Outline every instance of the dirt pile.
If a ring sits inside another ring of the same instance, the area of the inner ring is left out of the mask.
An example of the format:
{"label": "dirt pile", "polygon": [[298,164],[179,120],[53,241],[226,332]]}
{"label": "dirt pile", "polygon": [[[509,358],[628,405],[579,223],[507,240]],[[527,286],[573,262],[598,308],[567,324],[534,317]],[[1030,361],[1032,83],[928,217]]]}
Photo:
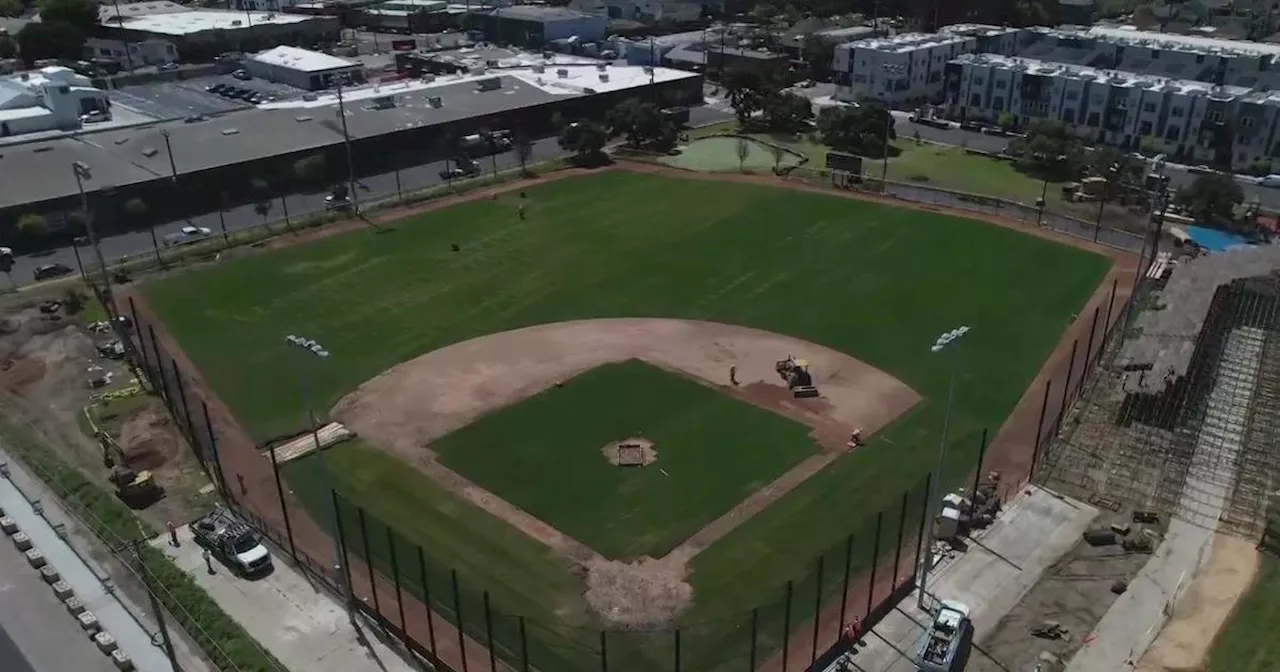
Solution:
{"label": "dirt pile", "polygon": [[624,629],[644,630],[667,626],[692,604],[693,587],[685,581],[687,572],[685,563],[645,557],[632,562],[597,559],[587,563],[587,582],[586,600],[599,615],[615,626]]}

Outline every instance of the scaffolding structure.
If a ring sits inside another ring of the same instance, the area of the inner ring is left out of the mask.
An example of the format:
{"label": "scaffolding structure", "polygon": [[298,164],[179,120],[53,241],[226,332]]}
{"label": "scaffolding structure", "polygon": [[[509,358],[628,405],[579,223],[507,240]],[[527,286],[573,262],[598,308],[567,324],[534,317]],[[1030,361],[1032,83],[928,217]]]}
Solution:
{"label": "scaffolding structure", "polygon": [[[1122,507],[1155,511],[1199,525],[1258,538],[1266,531],[1269,509],[1277,508],[1272,496],[1280,486],[1280,324],[1280,277],[1267,270],[1252,277],[1213,277],[1232,265],[1220,258],[1199,268],[1186,263],[1182,281],[1175,276],[1168,289],[1182,287],[1185,292],[1153,292],[1150,311],[1137,321],[1144,329],[1126,342],[1112,345],[1120,352],[1113,363],[1100,367],[1096,380],[1073,413],[1079,424],[1046,453],[1045,480],[1112,511]],[[1251,263],[1236,268],[1258,273],[1259,253],[1248,252]],[[1191,314],[1176,314],[1179,307],[1186,307]]]}

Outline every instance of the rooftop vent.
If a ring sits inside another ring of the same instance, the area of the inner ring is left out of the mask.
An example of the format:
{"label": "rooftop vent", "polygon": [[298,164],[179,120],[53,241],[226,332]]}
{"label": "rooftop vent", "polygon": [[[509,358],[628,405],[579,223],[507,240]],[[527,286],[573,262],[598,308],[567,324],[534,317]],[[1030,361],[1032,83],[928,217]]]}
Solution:
{"label": "rooftop vent", "polygon": [[609,80],[609,75],[603,72],[599,74],[599,80],[602,82],[608,82]]}
{"label": "rooftop vent", "polygon": [[151,147],[146,147],[141,151],[142,155],[148,158],[153,157],[158,154],[158,149]]}
{"label": "rooftop vent", "polygon": [[308,115],[302,115],[295,117],[295,121],[300,122],[305,122],[313,120],[313,117]]}
{"label": "rooftop vent", "polygon": [[568,78],[568,70],[564,68],[557,69],[557,76],[560,78]]}
{"label": "rooftop vent", "polygon": [[545,65],[538,64],[533,66],[533,72],[540,74],[545,72]]}
{"label": "rooftop vent", "polygon": [[428,101],[431,107],[435,109],[440,109],[442,106],[442,101],[441,97],[437,96],[428,97]]}
{"label": "rooftop vent", "polygon": [[220,131],[221,134],[227,136],[238,134],[239,130],[235,128],[227,128]]}
{"label": "rooftop vent", "polygon": [[605,72],[607,68],[607,64],[603,63],[599,63],[598,65],[597,63],[597,70],[600,72]]}

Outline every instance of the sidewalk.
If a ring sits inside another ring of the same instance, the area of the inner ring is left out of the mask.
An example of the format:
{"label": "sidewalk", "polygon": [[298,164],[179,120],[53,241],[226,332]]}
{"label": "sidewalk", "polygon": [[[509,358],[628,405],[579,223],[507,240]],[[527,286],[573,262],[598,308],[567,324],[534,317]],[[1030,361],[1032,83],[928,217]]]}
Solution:
{"label": "sidewalk", "polygon": [[[96,561],[94,544],[78,531],[78,525],[62,511],[56,500],[39,481],[28,474],[21,464],[0,450],[0,462],[8,462],[9,478],[0,478],[0,506],[31,539],[34,546],[42,552],[88,609],[131,658],[139,672],[171,672],[172,667],[162,647],[153,643],[153,633],[157,633],[155,641],[159,641],[158,630],[146,605],[136,604],[115,587],[108,571]],[[178,662],[184,672],[204,672],[209,669],[201,656],[171,629],[173,644]],[[28,498],[36,499],[43,514],[37,512]],[[68,533],[65,538],[52,525],[60,525]],[[75,624],[68,613],[67,620]]]}
{"label": "sidewalk", "polygon": [[215,559],[213,576],[207,572],[201,549],[194,541],[187,525],[178,529],[180,547],[174,549],[163,536],[152,541],[152,545],[170,557],[233,618],[287,668],[301,672],[413,672],[417,670],[374,636],[373,627],[360,620],[360,635],[340,605],[321,588],[291,566],[285,556],[273,555],[274,571],[265,577],[251,581],[237,577]]}
{"label": "sidewalk", "polygon": [[[968,541],[969,547],[962,555],[936,565],[928,584],[929,595],[941,599],[956,600],[970,607],[975,641],[981,641],[1038,581],[1043,572],[1074,546],[1097,513],[1095,508],[1032,486],[1004,510],[996,523]],[[932,617],[916,608],[917,593],[913,592],[865,638],[866,645],[853,658],[854,669],[864,672],[915,672],[914,658],[918,641]],[[975,647],[970,657],[983,655]]]}

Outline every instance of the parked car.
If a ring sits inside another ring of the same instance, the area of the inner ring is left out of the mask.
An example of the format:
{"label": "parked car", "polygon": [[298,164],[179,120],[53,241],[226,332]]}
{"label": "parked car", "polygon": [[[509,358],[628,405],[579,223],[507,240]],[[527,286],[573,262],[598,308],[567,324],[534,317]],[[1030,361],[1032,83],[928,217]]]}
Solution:
{"label": "parked car", "polygon": [[477,163],[471,162],[458,161],[445,170],[442,170],[439,174],[442,180],[448,181],[456,179],[461,179],[473,176],[479,174],[481,171]]}
{"label": "parked car", "polygon": [[33,275],[34,280],[38,281],[66,276],[73,272],[69,266],[59,263],[40,265],[34,270]]}
{"label": "parked car", "polygon": [[241,576],[248,577],[269,573],[273,568],[269,551],[252,527],[225,511],[215,511],[190,524],[190,529],[197,544],[208,550],[224,564]]}
{"label": "parked car", "polygon": [[252,75],[248,71],[244,69],[238,69],[231,74],[237,79],[246,81],[252,79]]}
{"label": "parked car", "polygon": [[200,241],[211,236],[212,232],[210,228],[197,226],[188,225],[183,227],[178,231],[163,236],[164,246],[184,245]]}
{"label": "parked car", "polygon": [[107,121],[110,119],[110,114],[102,110],[95,109],[81,115],[80,119],[82,123],[95,123]]}
{"label": "parked car", "polygon": [[1259,184],[1262,186],[1272,188],[1280,188],[1280,174],[1270,174],[1260,179]]}
{"label": "parked car", "polygon": [[347,196],[341,196],[334,194],[330,194],[325,197],[324,201],[326,210],[348,210],[351,206],[351,199]]}

